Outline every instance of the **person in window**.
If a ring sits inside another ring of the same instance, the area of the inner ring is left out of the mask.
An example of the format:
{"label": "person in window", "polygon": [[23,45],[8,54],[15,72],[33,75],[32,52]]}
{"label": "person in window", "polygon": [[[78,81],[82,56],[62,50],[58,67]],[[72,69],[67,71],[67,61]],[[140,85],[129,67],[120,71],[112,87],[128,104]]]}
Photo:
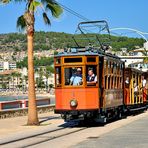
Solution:
{"label": "person in window", "polygon": [[136,99],[138,96],[139,92],[137,91],[139,91],[139,87],[138,87],[137,83],[134,82],[134,103],[136,103]]}
{"label": "person in window", "polygon": [[145,78],[146,77],[142,76],[142,88],[145,88],[146,87],[146,83],[147,83]]}
{"label": "person in window", "polygon": [[87,80],[87,84],[91,84],[89,85],[93,84],[96,84],[97,80],[97,75],[96,77],[92,69],[89,69],[88,72]]}
{"label": "person in window", "polygon": [[137,84],[135,82],[134,84],[134,93],[137,93],[139,88]]}
{"label": "person in window", "polygon": [[75,85],[73,86],[82,85],[82,79],[81,68],[77,68],[77,70],[75,74],[70,78],[70,85]]}
{"label": "person in window", "polygon": [[126,77],[125,83],[125,87],[128,88],[129,88],[129,77]]}
{"label": "person in window", "polygon": [[128,84],[129,84],[129,77],[126,77],[125,83]]}

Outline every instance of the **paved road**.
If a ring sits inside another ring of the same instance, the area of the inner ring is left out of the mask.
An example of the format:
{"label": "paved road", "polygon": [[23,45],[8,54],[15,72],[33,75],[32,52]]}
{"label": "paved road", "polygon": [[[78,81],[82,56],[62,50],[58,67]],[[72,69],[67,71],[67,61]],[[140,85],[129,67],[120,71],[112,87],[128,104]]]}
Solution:
{"label": "paved road", "polygon": [[148,148],[148,116],[145,116],[147,117],[138,120],[129,124],[114,130],[106,134],[102,135],[98,137],[89,137],[91,138],[78,144],[72,147],[75,148],[112,148]]}
{"label": "paved road", "polygon": [[[59,128],[63,127],[67,127],[63,120],[61,119],[59,115],[54,115],[53,112],[48,113],[44,114],[39,114],[41,123],[41,126],[24,126],[27,120],[27,117],[23,117],[11,118],[0,120],[0,144],[7,142],[14,141],[20,139],[24,139],[33,135],[37,135],[37,137],[34,137],[34,141],[27,140],[19,144],[18,140],[15,146],[15,143],[8,143],[11,145],[1,145],[0,147],[10,147],[14,148],[19,147],[24,147],[25,145],[29,145],[29,142],[33,143],[33,144],[40,140],[43,141],[34,145],[28,147],[31,148],[40,148],[42,147],[47,148],[51,147],[56,148],[90,148],[126,148],[148,148],[148,127],[147,129],[148,122],[148,110],[147,112],[140,114],[136,116],[130,116],[124,119],[109,123],[104,126],[95,125],[82,130],[80,129],[84,127],[69,127],[63,130],[59,130],[58,132],[49,133],[49,135],[42,135],[50,131]],[[70,132],[70,134],[65,134],[65,132]],[[77,132],[71,132],[76,129]]]}

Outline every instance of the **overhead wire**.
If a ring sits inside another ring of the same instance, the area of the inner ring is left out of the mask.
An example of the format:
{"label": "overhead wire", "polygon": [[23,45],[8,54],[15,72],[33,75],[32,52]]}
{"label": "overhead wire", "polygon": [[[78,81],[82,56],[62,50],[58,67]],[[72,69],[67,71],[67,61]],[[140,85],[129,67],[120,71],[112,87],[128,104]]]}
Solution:
{"label": "overhead wire", "polygon": [[89,19],[80,14],[73,10],[62,4],[58,2],[57,2],[62,8],[75,16],[85,21],[91,21]]}
{"label": "overhead wire", "polygon": [[[57,2],[64,10],[79,18],[83,20],[88,22],[91,21],[91,20],[87,18],[82,15],[71,9],[59,2]],[[102,26],[96,25],[92,25],[101,29],[100,27]],[[106,28],[106,26],[101,30],[100,31],[100,32]],[[75,32],[75,33],[80,29],[77,28]],[[108,32],[108,29],[107,30]],[[109,34],[110,34],[110,33],[109,32]]]}
{"label": "overhead wire", "polygon": [[[82,15],[71,9],[59,2],[57,2],[63,9],[75,16],[85,21],[91,21],[91,20]],[[99,28],[101,27],[98,25],[92,25],[95,26]],[[103,31],[106,26],[102,29]],[[77,27],[77,29],[78,29],[78,28]],[[76,31],[77,33],[77,30]],[[100,31],[101,31],[101,30],[100,29]]]}

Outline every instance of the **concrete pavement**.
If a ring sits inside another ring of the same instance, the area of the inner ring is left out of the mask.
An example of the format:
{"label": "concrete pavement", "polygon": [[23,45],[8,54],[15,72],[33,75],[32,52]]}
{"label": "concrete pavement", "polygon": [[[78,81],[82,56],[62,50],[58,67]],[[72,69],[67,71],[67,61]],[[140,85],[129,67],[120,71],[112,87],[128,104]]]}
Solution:
{"label": "concrete pavement", "polygon": [[[47,142],[42,144],[44,148],[45,147],[49,147],[49,144],[54,146],[55,147],[59,148],[59,146],[62,147],[71,147],[75,148],[92,147],[100,147],[105,148],[112,147],[110,148],[122,147],[120,148],[128,147],[132,148],[133,147],[144,147],[144,148],[148,147],[147,136],[148,138],[148,130],[147,126],[148,120],[148,110],[147,112],[131,117],[126,118],[128,119],[119,120],[115,122],[106,125],[102,127],[95,127],[89,128],[85,130],[80,133],[76,133],[58,138],[52,141]],[[20,138],[24,139],[23,138],[45,132],[54,130],[58,128],[60,128],[60,126],[64,124],[64,121],[59,117],[61,116],[53,114],[53,112],[48,112],[50,113],[39,114],[39,119],[42,125],[38,126],[26,126],[27,121],[27,117],[26,116],[13,118],[4,119],[0,120],[0,144],[11,141],[14,141]],[[41,148],[41,145],[37,146]]]}
{"label": "concrete pavement", "polygon": [[47,113],[39,114],[39,116],[40,126],[27,126],[27,116],[24,116],[12,118],[1,119],[0,122],[0,143],[11,140],[19,139],[21,137],[25,137],[38,133],[44,132],[50,129],[51,131],[54,128],[58,127],[59,124],[63,124],[64,123],[62,119],[61,119],[59,115],[56,115],[52,112]]}
{"label": "concrete pavement", "polygon": [[102,135],[98,136],[93,136],[82,142],[70,148],[99,148],[97,147],[104,148],[148,148],[148,116],[143,116],[143,118],[141,118],[135,121],[121,127],[113,130],[112,131]]}

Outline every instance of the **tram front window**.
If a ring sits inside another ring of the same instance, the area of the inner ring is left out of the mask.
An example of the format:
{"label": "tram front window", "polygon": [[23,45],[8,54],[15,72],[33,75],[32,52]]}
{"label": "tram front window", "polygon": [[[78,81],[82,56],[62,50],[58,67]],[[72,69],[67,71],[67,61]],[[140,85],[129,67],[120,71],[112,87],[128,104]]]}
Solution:
{"label": "tram front window", "polygon": [[82,67],[68,67],[70,68],[65,68],[64,72],[65,74],[65,85],[79,86],[83,84],[82,75]]}

